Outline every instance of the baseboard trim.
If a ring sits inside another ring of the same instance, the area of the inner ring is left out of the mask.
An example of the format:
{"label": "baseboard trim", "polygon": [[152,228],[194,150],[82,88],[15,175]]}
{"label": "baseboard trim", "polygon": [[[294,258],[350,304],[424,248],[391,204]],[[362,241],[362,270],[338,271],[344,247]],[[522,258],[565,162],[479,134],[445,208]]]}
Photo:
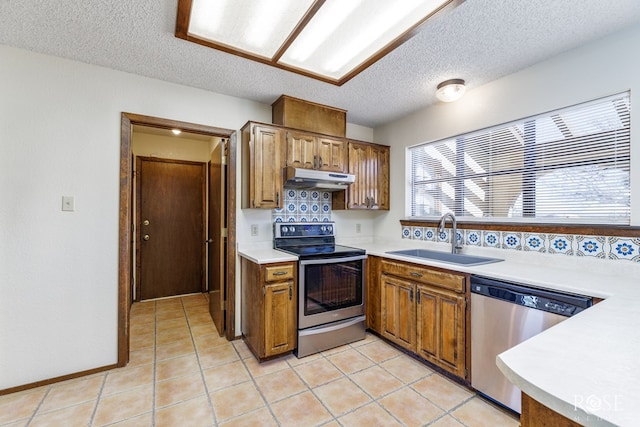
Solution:
{"label": "baseboard trim", "polygon": [[107,371],[118,367],[118,364],[114,364],[79,372],[57,377],[23,385],[0,390],[0,396],[27,390],[60,382],[81,377],[90,375],[101,372]]}

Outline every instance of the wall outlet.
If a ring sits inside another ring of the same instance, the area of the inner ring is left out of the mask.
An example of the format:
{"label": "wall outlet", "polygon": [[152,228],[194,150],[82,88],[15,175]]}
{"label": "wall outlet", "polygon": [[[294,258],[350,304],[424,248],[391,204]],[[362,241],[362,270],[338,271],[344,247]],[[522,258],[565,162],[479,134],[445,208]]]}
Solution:
{"label": "wall outlet", "polygon": [[258,236],[259,232],[259,228],[258,224],[251,224],[251,236]]}
{"label": "wall outlet", "polygon": [[74,211],[75,209],[75,204],[74,197],[72,196],[62,196],[62,211]]}
{"label": "wall outlet", "polygon": [[356,233],[361,233],[361,225],[362,224],[358,223],[356,225]]}

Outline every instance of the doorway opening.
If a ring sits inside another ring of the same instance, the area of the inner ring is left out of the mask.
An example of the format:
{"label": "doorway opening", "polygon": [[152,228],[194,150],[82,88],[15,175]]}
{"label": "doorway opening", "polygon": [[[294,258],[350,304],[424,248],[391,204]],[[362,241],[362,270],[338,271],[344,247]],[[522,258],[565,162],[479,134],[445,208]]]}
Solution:
{"label": "doorway opening", "polygon": [[[202,240],[202,245],[216,246],[223,251],[209,249],[219,256],[219,261],[213,270],[219,273],[216,287],[210,285],[210,312],[220,317],[226,338],[230,340],[235,339],[235,298],[236,244],[235,240],[236,208],[235,200],[236,188],[236,132],[232,130],[129,113],[121,113],[121,120],[119,245],[118,310],[118,366],[125,366],[129,357],[129,312],[133,299],[134,269],[136,253],[135,247],[137,230],[140,225],[136,224],[134,191],[135,175],[134,169],[133,136],[134,127],[154,128],[161,131],[175,129],[225,142],[215,149],[209,162],[208,173],[209,177],[215,176],[211,171],[218,172],[218,178],[214,185],[223,185],[225,197],[222,202],[209,203],[210,208],[209,219],[214,216],[214,222],[203,219],[208,226],[208,238]],[[221,151],[227,155],[219,162],[215,160]],[[217,223],[226,225],[225,229],[218,229]],[[220,172],[228,179],[219,179]]]}

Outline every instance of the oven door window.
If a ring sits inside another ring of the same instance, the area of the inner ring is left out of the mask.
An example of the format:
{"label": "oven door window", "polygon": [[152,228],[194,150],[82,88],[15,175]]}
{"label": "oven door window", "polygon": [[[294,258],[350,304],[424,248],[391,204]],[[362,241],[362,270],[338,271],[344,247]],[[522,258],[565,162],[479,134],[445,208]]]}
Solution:
{"label": "oven door window", "polygon": [[332,311],[363,304],[363,259],[354,261],[305,265],[304,271],[304,315],[307,316]]}

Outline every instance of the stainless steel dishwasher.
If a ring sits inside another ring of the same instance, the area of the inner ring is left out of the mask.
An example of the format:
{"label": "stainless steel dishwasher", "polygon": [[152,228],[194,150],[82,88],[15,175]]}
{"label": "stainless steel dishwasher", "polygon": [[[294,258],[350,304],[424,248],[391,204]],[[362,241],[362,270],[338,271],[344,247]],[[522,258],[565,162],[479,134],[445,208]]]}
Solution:
{"label": "stainless steel dishwasher", "polygon": [[471,276],[471,375],[472,387],[485,396],[519,413],[521,412],[521,391],[508,381],[496,365],[497,355],[591,306],[592,298],[532,288],[521,284],[510,283],[478,276]]}

